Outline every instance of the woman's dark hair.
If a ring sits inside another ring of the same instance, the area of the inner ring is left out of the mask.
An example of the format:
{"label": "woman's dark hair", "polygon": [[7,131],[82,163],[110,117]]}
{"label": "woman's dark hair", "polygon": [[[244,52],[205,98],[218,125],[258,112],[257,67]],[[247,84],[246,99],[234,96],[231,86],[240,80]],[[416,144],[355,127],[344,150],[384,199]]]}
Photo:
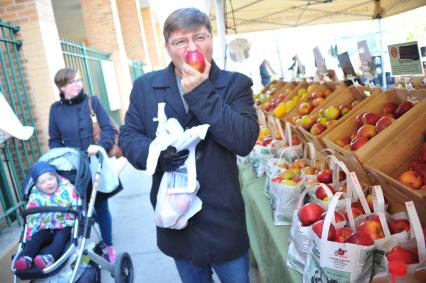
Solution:
{"label": "woman's dark hair", "polygon": [[210,34],[212,31],[211,23],[209,18],[206,14],[195,8],[184,8],[173,11],[167,18],[164,24],[163,31],[163,35],[166,42],[167,42],[171,33],[175,31],[180,29],[190,31],[196,30],[201,26],[205,26]]}
{"label": "woman's dark hair", "polygon": [[60,91],[60,88],[66,85],[72,81],[74,79],[78,72],[78,70],[71,68],[62,68],[56,73],[54,78],[54,82]]}

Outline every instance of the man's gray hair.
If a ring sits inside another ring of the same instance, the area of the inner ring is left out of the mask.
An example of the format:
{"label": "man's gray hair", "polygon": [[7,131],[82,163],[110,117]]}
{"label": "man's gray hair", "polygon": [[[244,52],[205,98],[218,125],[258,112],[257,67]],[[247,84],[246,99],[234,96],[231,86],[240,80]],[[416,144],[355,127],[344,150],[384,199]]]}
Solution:
{"label": "man's gray hair", "polygon": [[212,31],[211,23],[209,18],[206,14],[195,8],[182,8],[176,10],[169,15],[166,20],[164,24],[163,31],[163,35],[166,42],[167,42],[169,38],[171,33],[175,31],[180,29],[188,31],[193,31],[197,29],[201,26],[205,26],[210,34]]}

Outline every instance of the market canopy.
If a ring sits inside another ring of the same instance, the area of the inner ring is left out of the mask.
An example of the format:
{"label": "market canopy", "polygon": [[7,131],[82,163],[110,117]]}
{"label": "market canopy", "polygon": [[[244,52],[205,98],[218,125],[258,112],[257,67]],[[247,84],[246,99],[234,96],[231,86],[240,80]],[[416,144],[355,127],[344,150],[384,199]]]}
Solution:
{"label": "market canopy", "polygon": [[[228,34],[262,31],[283,28],[312,25],[375,19],[392,16],[407,11],[426,5],[426,0],[317,0],[223,0],[223,8],[225,15],[225,24]],[[216,16],[215,4],[216,0],[211,0],[211,15],[213,22],[215,22]],[[213,23],[214,30],[217,23]]]}

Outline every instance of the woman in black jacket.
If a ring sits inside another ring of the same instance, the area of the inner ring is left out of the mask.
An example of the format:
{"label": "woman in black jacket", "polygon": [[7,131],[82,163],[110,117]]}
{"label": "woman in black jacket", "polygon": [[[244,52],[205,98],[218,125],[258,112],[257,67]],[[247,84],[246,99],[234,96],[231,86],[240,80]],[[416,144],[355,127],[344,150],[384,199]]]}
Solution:
{"label": "woman in black jacket", "polygon": [[[55,76],[54,81],[60,92],[60,100],[52,104],[50,109],[49,126],[49,148],[64,147],[69,147],[78,148],[86,152],[90,156],[96,154],[99,150],[93,143],[93,131],[88,102],[88,95],[84,93],[83,88],[82,80],[78,71],[71,68],[63,68],[58,71]],[[108,206],[108,198],[101,193],[98,193],[95,203],[95,208],[96,214],[95,218],[100,227],[102,238],[105,243],[110,262],[114,262],[116,257],[114,248],[112,244],[112,224],[111,215]],[[97,96],[91,97],[93,110],[102,129],[102,135],[100,140],[97,145],[102,146],[107,152],[112,147],[115,133],[110,121],[110,119],[100,102]]]}

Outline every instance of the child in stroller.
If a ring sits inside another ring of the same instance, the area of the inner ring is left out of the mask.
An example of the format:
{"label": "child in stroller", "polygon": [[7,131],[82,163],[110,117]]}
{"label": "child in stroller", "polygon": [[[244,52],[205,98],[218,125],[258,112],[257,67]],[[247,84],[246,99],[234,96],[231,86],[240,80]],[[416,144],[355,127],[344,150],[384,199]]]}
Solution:
{"label": "child in stroller", "polygon": [[[70,213],[47,212],[37,214],[29,215],[27,219],[27,230],[26,237],[28,242],[24,249],[22,256],[15,262],[15,266],[16,270],[24,270],[29,269],[32,265],[33,261],[38,268],[43,269],[53,264],[53,262],[59,258],[63,251],[66,243],[69,239],[71,235],[71,229],[74,223],[75,215]],[[30,173],[32,179],[35,185],[31,193],[27,204],[26,209],[45,206],[61,206],[76,209],[78,197],[74,187],[69,180],[57,174],[56,169],[45,161],[38,161],[32,167]],[[43,245],[47,245],[42,255],[37,255]]]}
{"label": "child in stroller", "polygon": [[[133,282],[133,268],[130,256],[126,253],[119,254],[115,263],[110,263],[106,254],[100,249],[101,241],[94,248],[91,241],[91,230],[94,223],[93,210],[104,157],[100,153],[96,156],[98,163],[94,171],[93,182],[89,161],[87,155],[77,149],[69,148],[55,148],[46,153],[34,164],[30,173],[31,178],[27,178],[24,188],[24,198],[28,200],[27,208],[22,213],[24,221],[24,226],[17,252],[13,259],[11,268],[14,275],[14,282],[18,282],[18,278],[22,280],[43,280],[43,282],[100,282],[100,267],[110,272],[116,282]],[[50,195],[48,206],[31,204],[36,195],[44,188]],[[55,234],[46,236],[48,238],[39,249],[39,244],[33,241],[38,233],[45,230]],[[44,217],[48,215],[60,215],[59,220],[47,217],[47,221],[33,225],[30,217]],[[62,223],[54,228],[45,223],[49,221],[53,223]],[[54,181],[49,178],[57,176],[57,187],[54,191]],[[53,200],[58,192],[63,201]],[[90,183],[92,183],[90,196],[86,195]],[[90,266],[99,271],[93,276]],[[44,178],[49,179],[49,184],[43,184]],[[90,260],[89,266],[84,258]],[[51,280],[53,275],[57,278]]]}

